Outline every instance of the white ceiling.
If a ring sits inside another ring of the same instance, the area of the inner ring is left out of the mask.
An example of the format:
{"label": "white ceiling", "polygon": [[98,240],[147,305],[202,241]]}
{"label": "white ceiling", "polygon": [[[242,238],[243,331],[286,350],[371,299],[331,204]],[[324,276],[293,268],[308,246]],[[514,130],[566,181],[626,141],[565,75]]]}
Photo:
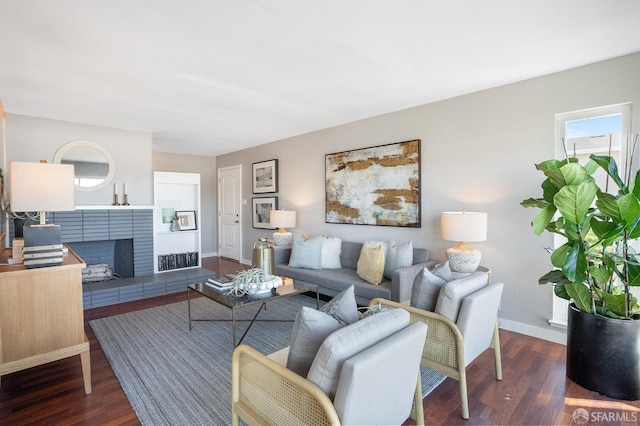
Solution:
{"label": "white ceiling", "polygon": [[365,118],[640,51],[640,1],[634,0],[314,0],[0,0],[0,96],[7,112],[153,133],[154,150],[202,155],[216,155]]}

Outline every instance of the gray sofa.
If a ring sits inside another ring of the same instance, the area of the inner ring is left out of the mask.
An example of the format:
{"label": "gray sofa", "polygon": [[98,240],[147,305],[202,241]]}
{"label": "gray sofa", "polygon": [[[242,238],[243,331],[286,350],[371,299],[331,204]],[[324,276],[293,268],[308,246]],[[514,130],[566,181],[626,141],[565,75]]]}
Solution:
{"label": "gray sofa", "polygon": [[398,302],[410,299],[414,279],[420,270],[427,266],[431,266],[434,262],[429,260],[430,254],[427,249],[413,248],[413,266],[396,269],[393,273],[391,280],[384,279],[379,285],[373,285],[361,279],[357,274],[357,264],[363,244],[361,243],[342,241],[342,249],[340,257],[342,268],[336,269],[308,269],[291,267],[288,265],[291,252],[291,248],[279,249],[275,250],[276,274],[289,277],[295,281],[318,285],[320,294],[332,297],[353,284],[355,289],[356,303],[365,306],[372,299],[378,297]]}

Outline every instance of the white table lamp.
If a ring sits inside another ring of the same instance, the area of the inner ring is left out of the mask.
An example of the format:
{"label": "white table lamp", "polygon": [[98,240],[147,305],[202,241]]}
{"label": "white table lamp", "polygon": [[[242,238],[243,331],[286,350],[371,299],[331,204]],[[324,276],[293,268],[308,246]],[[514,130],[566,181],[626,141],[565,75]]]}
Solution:
{"label": "white table lamp", "polygon": [[273,234],[273,238],[275,246],[286,246],[292,244],[293,236],[291,232],[287,232],[285,228],[295,228],[296,224],[296,211],[280,210],[270,210],[270,226],[272,227],[279,228],[279,230]]}
{"label": "white table lamp", "polygon": [[467,273],[474,272],[480,264],[481,256],[481,252],[467,245],[467,242],[484,241],[487,239],[487,213],[481,212],[473,212],[462,211],[458,212],[441,212],[441,236],[444,240],[451,241],[458,241],[458,246],[446,249],[446,256],[452,271]]}
{"label": "white table lamp", "polygon": [[62,164],[51,164],[44,162],[37,163],[17,162],[10,162],[10,207],[13,212],[40,212],[40,225],[46,225],[46,211],[75,211],[75,199],[74,166]]}

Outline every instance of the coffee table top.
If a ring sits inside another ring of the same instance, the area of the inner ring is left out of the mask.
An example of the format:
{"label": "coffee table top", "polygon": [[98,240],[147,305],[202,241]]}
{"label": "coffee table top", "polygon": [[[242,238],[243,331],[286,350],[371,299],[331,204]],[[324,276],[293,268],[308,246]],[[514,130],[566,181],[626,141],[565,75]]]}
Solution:
{"label": "coffee table top", "polygon": [[293,284],[283,285],[271,290],[271,292],[254,295],[246,295],[238,297],[232,295],[228,295],[220,293],[211,288],[204,283],[198,283],[187,285],[190,289],[206,297],[232,309],[263,303],[272,299],[294,295],[312,291],[316,293],[318,286],[313,284],[301,284],[294,282]]}

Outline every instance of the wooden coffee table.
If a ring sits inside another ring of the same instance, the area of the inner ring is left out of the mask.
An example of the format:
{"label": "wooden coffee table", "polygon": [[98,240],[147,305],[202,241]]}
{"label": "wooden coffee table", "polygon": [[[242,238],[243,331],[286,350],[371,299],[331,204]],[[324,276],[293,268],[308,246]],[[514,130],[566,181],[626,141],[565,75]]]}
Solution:
{"label": "wooden coffee table", "polygon": [[[259,314],[268,302],[281,298],[309,292],[316,292],[316,308],[319,308],[319,299],[318,286],[311,284],[298,284],[294,282],[293,284],[279,286],[268,293],[257,295],[249,295],[238,297],[222,294],[212,289],[204,283],[191,284],[187,286],[188,311],[189,321],[189,330],[192,330],[192,322],[199,321],[230,321],[227,319],[208,319],[192,318],[191,311],[191,292],[193,291],[219,304],[231,309],[231,316],[233,339],[233,343],[234,347],[240,344],[257,318]],[[261,305],[251,320],[236,320],[236,311],[257,305]],[[244,322],[250,321],[249,325],[238,342],[236,344],[236,322]],[[289,322],[294,321],[289,319],[265,319],[258,321],[273,322]]]}

